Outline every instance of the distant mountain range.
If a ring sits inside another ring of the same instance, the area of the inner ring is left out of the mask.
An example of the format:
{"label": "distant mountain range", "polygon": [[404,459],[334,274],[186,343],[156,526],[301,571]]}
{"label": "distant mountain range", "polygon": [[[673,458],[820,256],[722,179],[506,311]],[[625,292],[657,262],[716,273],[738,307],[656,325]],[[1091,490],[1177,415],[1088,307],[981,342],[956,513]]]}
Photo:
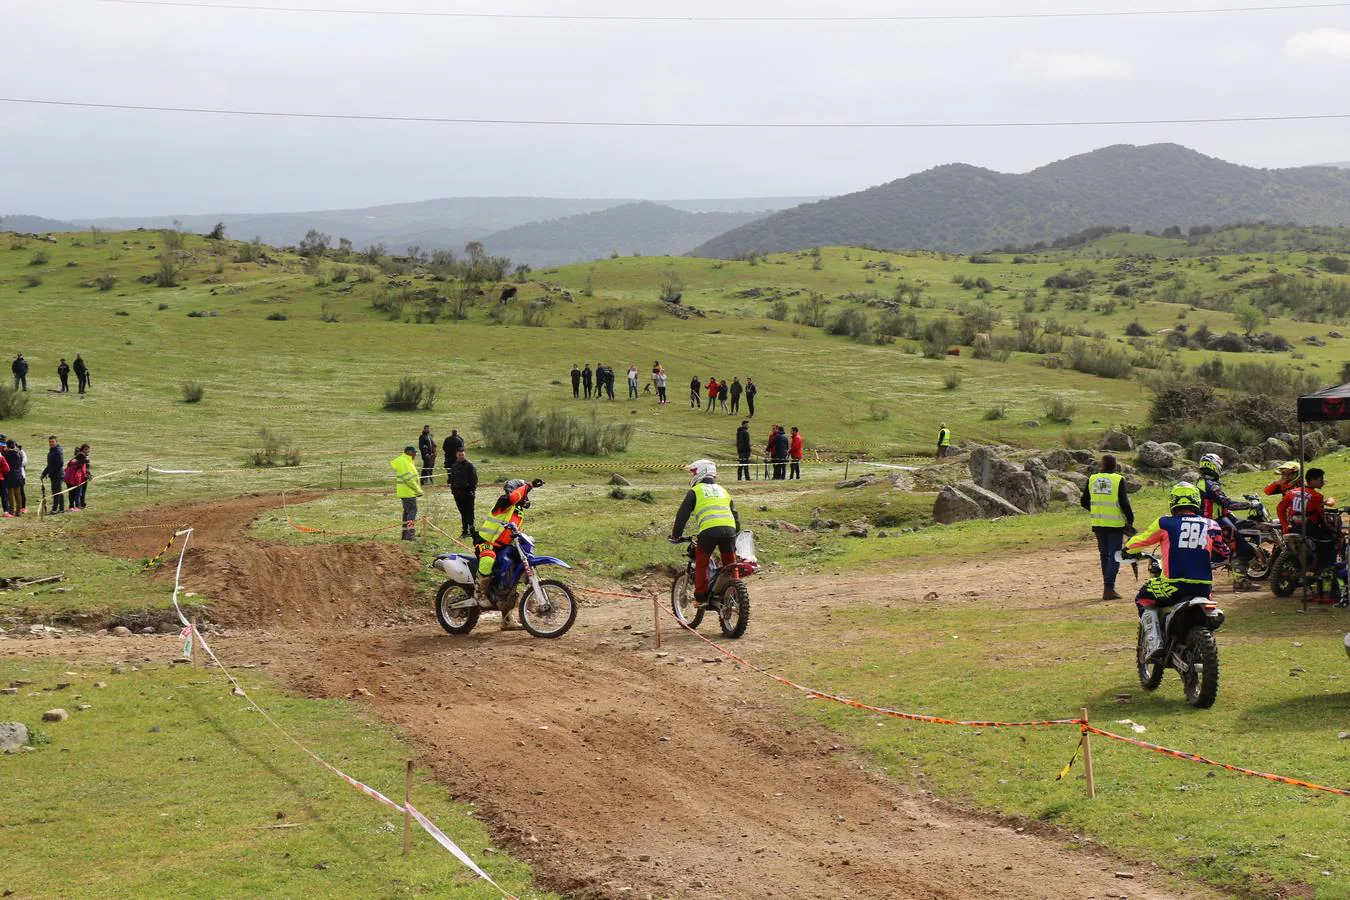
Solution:
{"label": "distant mountain range", "polygon": [[619,255],[682,255],[719,234],[770,214],[770,210],[755,212],[690,212],[651,202],[636,202],[599,211],[518,226],[484,237],[482,241],[488,253],[535,266],[555,265]]}
{"label": "distant mountain range", "polygon": [[[384,244],[391,252],[400,253],[415,245],[428,252],[440,249],[460,250],[467,243],[533,223],[553,223],[564,218],[634,205],[635,200],[520,197],[450,198],[361,208],[274,213],[226,213],[97,218],[63,221],[28,215],[2,216],[0,229],[25,232],[76,231],[96,226],[108,230],[172,227],[176,220],[185,231],[204,233],[223,221],[230,237],[248,240],[256,237],[273,246],[296,245],[311,228],[329,234],[334,242],[345,236],[359,248],[372,244]],[[620,214],[612,218],[616,230],[606,237],[599,232],[602,223],[586,222],[580,246],[603,248],[601,252],[685,253],[709,237],[750,220],[749,212],[762,216],[818,197],[769,197],[671,200],[662,204],[671,214],[663,219],[670,231],[664,239],[651,209],[646,217]],[[545,243],[534,247],[513,236],[507,241],[522,261],[547,260],[551,262],[580,261],[594,257],[565,253],[566,241],[547,227],[539,234]],[[636,244],[625,229],[638,227],[641,240]]]}
{"label": "distant mountain range", "polygon": [[1286,169],[1255,169],[1221,161],[1172,143],[1143,146],[1119,145],[1064,159],[1024,174],[1007,174],[963,164],[946,165],[863,191],[796,207],[739,227],[698,246],[693,255],[728,258],[751,252],[789,251],[823,245],[863,245],[892,249],[921,248],[964,252],[1045,241],[1098,225],[1128,226],[1136,230],[1260,221],[1314,225],[1350,224],[1350,172],[1327,166]]}

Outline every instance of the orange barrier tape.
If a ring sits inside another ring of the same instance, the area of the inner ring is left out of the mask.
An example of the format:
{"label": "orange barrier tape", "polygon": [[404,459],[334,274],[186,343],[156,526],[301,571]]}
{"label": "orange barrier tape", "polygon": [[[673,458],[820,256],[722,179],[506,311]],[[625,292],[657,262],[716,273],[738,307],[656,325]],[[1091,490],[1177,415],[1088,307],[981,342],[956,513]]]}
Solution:
{"label": "orange barrier tape", "polygon": [[1350,790],[1328,787],[1305,781],[1275,774],[1258,771],[1215,761],[1196,754],[1169,748],[1132,738],[1119,735],[1084,724],[1081,728],[1085,733],[1089,733],[1180,759],[1218,767],[1234,773],[1341,796],[1350,796]]}

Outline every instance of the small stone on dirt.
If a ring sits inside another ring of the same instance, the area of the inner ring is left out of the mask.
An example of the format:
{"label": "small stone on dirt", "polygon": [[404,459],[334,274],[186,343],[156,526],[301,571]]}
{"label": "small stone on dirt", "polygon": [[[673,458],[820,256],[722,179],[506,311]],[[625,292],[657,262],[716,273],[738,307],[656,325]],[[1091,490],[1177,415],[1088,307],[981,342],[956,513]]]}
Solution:
{"label": "small stone on dirt", "polygon": [[160,726],[156,725],[152,726],[148,729],[148,733],[160,733],[161,731]]}
{"label": "small stone on dirt", "polygon": [[59,708],[54,708],[43,713],[42,718],[43,722],[63,722],[69,718],[69,714],[66,710]]}
{"label": "small stone on dirt", "polygon": [[106,683],[99,681],[101,682],[94,682],[93,687],[97,689],[101,689],[106,688]]}
{"label": "small stone on dirt", "polygon": [[0,695],[6,695],[13,696],[19,694],[18,688],[8,687],[6,688],[0,689]]}
{"label": "small stone on dirt", "polygon": [[156,633],[156,629],[152,626],[148,626],[140,629],[139,634],[144,635],[152,635]]}
{"label": "small stone on dirt", "polygon": [[[111,629],[111,634],[114,636],[121,637],[130,636],[132,632],[128,627],[119,625]],[[118,667],[114,667],[114,674],[119,674]]]}
{"label": "small stone on dirt", "polygon": [[236,687],[232,689],[232,696],[242,697],[246,696],[244,691],[240,687]]}
{"label": "small stone on dirt", "polygon": [[1135,875],[1131,872],[1125,871],[1118,871],[1114,873],[1115,877],[1119,879],[1133,879]]}

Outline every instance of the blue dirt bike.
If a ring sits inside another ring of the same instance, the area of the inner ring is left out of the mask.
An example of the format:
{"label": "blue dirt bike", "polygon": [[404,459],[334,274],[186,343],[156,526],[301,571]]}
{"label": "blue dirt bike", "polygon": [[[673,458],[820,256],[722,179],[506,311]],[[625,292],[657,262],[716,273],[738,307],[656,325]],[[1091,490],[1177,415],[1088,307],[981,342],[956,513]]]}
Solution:
{"label": "blue dirt bike", "polygon": [[466,634],[474,628],[483,610],[497,610],[505,614],[514,608],[518,611],[520,623],[532,636],[543,638],[557,638],[566,633],[574,623],[577,612],[577,601],[571,590],[562,582],[554,579],[540,580],[536,570],[542,566],[572,567],[556,557],[534,555],[534,541],[514,526],[508,526],[512,541],[497,551],[497,561],[486,597],[481,600],[475,599],[477,560],[472,554],[448,553],[438,555],[432,565],[449,576],[436,593],[435,610],[440,625],[450,634]]}

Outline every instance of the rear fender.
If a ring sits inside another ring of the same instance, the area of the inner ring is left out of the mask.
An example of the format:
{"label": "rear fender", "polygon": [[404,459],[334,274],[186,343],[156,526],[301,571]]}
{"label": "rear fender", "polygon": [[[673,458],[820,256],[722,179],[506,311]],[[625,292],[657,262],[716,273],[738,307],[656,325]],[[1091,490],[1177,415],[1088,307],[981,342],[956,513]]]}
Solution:
{"label": "rear fender", "polygon": [[475,584],[475,558],[462,554],[441,554],[433,561],[433,566],[447,575],[449,581],[459,584]]}
{"label": "rear fender", "polygon": [[1212,599],[1196,597],[1186,600],[1172,607],[1167,614],[1165,629],[1167,635],[1176,640],[1183,640],[1192,627],[1202,625],[1216,631],[1223,621],[1224,616]]}

